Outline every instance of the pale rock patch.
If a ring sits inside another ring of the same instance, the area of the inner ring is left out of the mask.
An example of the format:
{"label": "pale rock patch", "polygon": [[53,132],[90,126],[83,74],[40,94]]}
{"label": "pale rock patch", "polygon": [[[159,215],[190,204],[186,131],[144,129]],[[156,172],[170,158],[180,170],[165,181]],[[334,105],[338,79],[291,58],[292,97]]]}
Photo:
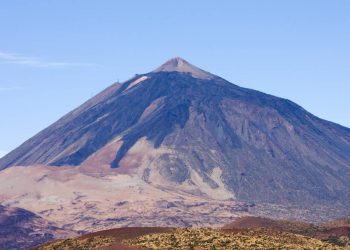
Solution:
{"label": "pale rock patch", "polygon": [[141,77],[129,84],[129,86],[125,89],[127,90],[135,86],[143,81],[144,81],[149,78],[147,76],[143,76]]}

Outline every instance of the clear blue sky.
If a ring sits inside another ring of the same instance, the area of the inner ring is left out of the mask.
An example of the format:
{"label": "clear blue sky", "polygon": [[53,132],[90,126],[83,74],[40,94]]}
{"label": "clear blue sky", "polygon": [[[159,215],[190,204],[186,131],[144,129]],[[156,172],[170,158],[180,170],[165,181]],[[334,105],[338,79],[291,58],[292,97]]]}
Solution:
{"label": "clear blue sky", "polygon": [[45,0],[29,1],[0,1],[0,152],[9,151],[115,81],[128,79],[136,73],[144,73],[152,70],[171,57],[179,56],[204,69],[221,76],[234,83],[292,100],[320,117],[350,127],[350,0],[310,0],[270,1],[266,0],[188,1],[132,1]]}

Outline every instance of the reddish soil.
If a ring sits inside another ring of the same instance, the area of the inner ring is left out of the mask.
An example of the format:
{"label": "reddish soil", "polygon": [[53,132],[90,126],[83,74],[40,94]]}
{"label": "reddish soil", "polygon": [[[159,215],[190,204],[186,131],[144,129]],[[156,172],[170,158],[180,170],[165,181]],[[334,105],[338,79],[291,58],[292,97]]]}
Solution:
{"label": "reddish soil", "polygon": [[322,239],[323,238],[327,238],[331,236],[335,237],[346,236],[350,237],[350,227],[335,227],[333,228],[328,228],[323,231],[318,233],[317,237]]}
{"label": "reddish soil", "polygon": [[276,225],[275,224],[274,221],[270,219],[257,217],[244,217],[235,221],[224,226],[223,229],[241,229],[254,228],[258,228],[262,227],[269,228]]}
{"label": "reddish soil", "polygon": [[244,217],[224,226],[221,230],[228,232],[234,232],[251,229],[259,229],[264,228],[273,231],[287,232],[299,234],[325,240],[331,237],[336,237],[345,236],[350,237],[350,226],[333,226],[339,224],[331,222],[327,224],[322,224],[318,225],[310,224],[302,222],[295,221],[281,220],[274,220],[265,218],[255,217]]}
{"label": "reddish soil", "polygon": [[174,230],[174,228],[170,228],[150,227],[132,227],[128,228],[119,228],[101,231],[89,234],[79,237],[80,239],[91,238],[89,237],[100,236],[112,237],[117,241],[113,245],[106,247],[99,248],[99,250],[138,250],[141,248],[127,246],[122,244],[121,242],[126,239],[130,239],[138,237],[146,234],[163,233],[170,232]]}
{"label": "reddish soil", "polygon": [[284,231],[289,229],[294,231],[299,230],[304,230],[308,228],[312,227],[312,224],[304,223],[302,222],[282,220],[275,220],[266,218],[258,217],[253,217],[247,216],[249,217],[243,217],[235,221],[224,226],[223,229],[248,229],[263,228],[280,231]]}

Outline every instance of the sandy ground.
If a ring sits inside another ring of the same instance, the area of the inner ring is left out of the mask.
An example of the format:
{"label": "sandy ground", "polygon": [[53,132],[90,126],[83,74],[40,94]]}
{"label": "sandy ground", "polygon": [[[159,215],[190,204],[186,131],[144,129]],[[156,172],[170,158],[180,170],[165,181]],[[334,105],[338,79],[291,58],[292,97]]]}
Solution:
{"label": "sandy ground", "polygon": [[[213,191],[202,189],[209,194],[194,192],[199,187],[195,184],[178,186],[174,185],[154,185],[146,182],[136,174],[129,173],[125,174],[114,172],[97,174],[98,172],[92,173],[84,168],[64,167],[32,166],[30,167],[12,167],[0,172],[0,201],[2,205],[15,206],[32,211],[61,227],[71,230],[94,231],[116,227],[135,226],[220,226],[233,219],[246,214],[244,210],[244,205],[231,199],[221,199],[226,196],[220,196],[216,199],[210,196],[219,195]],[[217,169],[213,173],[213,178],[217,178],[220,174]],[[197,183],[202,184],[198,179]]]}

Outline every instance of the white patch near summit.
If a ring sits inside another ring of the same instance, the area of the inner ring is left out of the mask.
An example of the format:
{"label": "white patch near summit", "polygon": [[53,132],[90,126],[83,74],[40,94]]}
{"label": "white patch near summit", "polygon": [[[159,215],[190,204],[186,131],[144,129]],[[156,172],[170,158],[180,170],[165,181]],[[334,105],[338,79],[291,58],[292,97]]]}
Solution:
{"label": "white patch near summit", "polygon": [[147,76],[143,76],[141,77],[129,84],[129,85],[126,90],[127,90],[138,84],[143,81],[149,78]]}

